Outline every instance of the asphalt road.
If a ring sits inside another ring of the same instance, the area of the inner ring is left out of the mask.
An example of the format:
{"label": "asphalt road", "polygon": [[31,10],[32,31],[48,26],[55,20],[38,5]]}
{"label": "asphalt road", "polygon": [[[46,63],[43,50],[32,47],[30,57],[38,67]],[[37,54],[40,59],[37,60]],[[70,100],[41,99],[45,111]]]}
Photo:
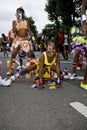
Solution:
{"label": "asphalt road", "polygon": [[[80,88],[80,84],[81,80],[74,80],[64,79],[62,82],[64,88],[57,89],[53,90],[50,90],[49,87],[44,87],[46,88],[40,91],[36,89],[31,88],[32,84],[32,79],[26,79],[25,77],[21,79],[16,79],[15,83],[12,84],[11,87],[4,87],[0,86],[0,130],[87,130],[87,91]],[[68,61],[63,60],[62,55],[61,58],[61,68],[68,67],[70,71],[72,64],[72,56],[70,55]],[[0,54],[0,58],[3,64],[2,65],[3,69],[1,72],[3,79],[8,69],[6,66],[6,60],[9,58],[4,58],[1,52]],[[86,65],[84,65],[82,70],[76,72],[80,75],[80,76],[84,74],[85,66]],[[36,52],[36,56],[38,56],[40,52]]]}

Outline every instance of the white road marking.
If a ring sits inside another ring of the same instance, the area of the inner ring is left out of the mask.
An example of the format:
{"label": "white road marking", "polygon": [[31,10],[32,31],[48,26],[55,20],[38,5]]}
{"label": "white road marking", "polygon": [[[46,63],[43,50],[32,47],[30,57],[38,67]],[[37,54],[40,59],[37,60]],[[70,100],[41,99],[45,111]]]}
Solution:
{"label": "white road marking", "polygon": [[86,106],[79,102],[72,102],[74,103],[70,103],[70,107],[71,106],[84,116],[87,118],[87,106]]}
{"label": "white road marking", "polygon": [[77,79],[82,80],[84,79],[84,76],[77,76]]}

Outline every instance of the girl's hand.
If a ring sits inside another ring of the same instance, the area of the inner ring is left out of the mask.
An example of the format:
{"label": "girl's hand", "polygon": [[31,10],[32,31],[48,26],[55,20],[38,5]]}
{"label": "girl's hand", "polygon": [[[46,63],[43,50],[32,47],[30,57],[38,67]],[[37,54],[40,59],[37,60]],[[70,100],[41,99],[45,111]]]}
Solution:
{"label": "girl's hand", "polygon": [[63,88],[62,84],[61,83],[60,78],[57,78],[56,81],[56,88]]}

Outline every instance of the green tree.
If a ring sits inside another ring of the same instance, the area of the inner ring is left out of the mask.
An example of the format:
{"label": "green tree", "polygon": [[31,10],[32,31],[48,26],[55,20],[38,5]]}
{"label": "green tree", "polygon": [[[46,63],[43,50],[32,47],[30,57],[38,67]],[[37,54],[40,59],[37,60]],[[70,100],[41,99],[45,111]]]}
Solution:
{"label": "green tree", "polygon": [[34,21],[32,17],[25,17],[26,21],[27,19],[31,30],[33,33],[36,39],[37,37],[38,32]]}
{"label": "green tree", "polygon": [[43,30],[42,30],[44,35],[45,34],[47,35],[45,36],[49,39],[53,38],[55,35],[56,33],[57,35],[58,30],[56,25],[54,24],[47,24]]}
{"label": "green tree", "polygon": [[60,16],[62,15],[58,14],[57,8],[58,9],[57,7],[58,3],[57,5],[57,0],[48,0],[48,2],[45,7],[45,10],[48,14],[48,19],[53,22],[56,23],[57,26],[59,26],[59,16]]}
{"label": "green tree", "polygon": [[75,21],[75,17],[79,17],[81,12],[81,6],[82,0],[47,0],[46,7],[45,5],[45,10],[48,14],[48,18],[49,20],[54,22],[58,28],[61,26],[63,26],[67,28],[71,27],[72,25]]}

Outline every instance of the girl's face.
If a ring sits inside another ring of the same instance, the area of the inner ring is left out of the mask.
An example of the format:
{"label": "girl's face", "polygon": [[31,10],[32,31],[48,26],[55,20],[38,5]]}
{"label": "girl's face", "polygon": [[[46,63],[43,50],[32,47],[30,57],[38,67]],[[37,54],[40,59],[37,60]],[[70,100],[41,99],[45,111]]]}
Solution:
{"label": "girl's face", "polygon": [[55,56],[56,52],[55,43],[51,42],[50,41],[47,47],[47,54],[51,57]]}
{"label": "girl's face", "polygon": [[21,22],[23,18],[23,14],[19,9],[16,14],[16,16],[19,22],[20,21]]}

